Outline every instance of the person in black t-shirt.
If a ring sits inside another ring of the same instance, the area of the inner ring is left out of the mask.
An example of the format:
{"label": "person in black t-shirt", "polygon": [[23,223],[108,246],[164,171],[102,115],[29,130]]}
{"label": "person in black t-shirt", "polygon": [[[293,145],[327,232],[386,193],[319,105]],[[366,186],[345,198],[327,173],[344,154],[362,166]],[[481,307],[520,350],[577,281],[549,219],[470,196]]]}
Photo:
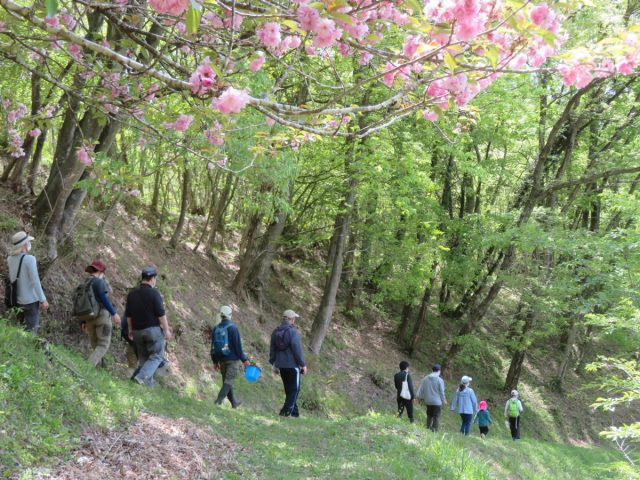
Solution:
{"label": "person in black t-shirt", "polygon": [[154,288],[157,280],[157,270],[153,267],[145,267],[142,271],[142,280],[140,285],[129,293],[126,307],[129,338],[134,342],[139,363],[138,371],[131,379],[137,382],[149,386],[153,386],[153,378],[156,371],[163,360],[163,355],[165,347],[165,339],[170,340],[172,336],[165,311],[162,298],[159,292]]}

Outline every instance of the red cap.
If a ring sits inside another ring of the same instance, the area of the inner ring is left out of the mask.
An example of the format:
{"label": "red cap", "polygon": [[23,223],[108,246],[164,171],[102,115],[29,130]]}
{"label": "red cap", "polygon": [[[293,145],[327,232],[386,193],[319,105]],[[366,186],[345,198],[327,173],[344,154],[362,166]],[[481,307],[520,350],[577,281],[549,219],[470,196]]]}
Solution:
{"label": "red cap", "polygon": [[85,272],[92,273],[94,270],[99,272],[104,273],[106,269],[105,265],[100,261],[98,260],[94,260],[90,265],[85,268]]}
{"label": "red cap", "polygon": [[479,404],[479,410],[486,410],[488,405],[486,401],[480,401]]}

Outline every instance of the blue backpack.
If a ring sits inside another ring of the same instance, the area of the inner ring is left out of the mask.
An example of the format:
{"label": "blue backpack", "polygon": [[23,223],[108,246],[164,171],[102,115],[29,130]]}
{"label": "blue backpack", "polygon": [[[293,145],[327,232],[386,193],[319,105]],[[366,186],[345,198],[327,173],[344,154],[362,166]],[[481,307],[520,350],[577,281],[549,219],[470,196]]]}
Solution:
{"label": "blue backpack", "polygon": [[214,328],[212,336],[211,355],[213,359],[220,359],[225,357],[231,353],[230,346],[229,347],[228,328],[233,324],[229,323],[228,325],[222,326],[219,324]]}

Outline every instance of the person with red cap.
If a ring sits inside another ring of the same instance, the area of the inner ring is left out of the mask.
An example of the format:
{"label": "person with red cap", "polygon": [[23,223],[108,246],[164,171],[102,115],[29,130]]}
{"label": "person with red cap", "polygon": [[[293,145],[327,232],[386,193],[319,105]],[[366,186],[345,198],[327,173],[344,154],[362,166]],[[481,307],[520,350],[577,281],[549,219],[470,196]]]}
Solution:
{"label": "person with red cap", "polygon": [[112,333],[112,318],[117,327],[121,324],[121,319],[112,304],[109,298],[107,284],[104,279],[106,268],[104,264],[98,260],[94,260],[90,265],[85,268],[85,272],[89,273],[93,293],[100,307],[99,313],[96,318],[82,322],[81,327],[83,331],[88,335],[92,351],[89,357],[89,360],[95,368],[103,363],[103,359],[110,346]]}
{"label": "person with red cap", "polygon": [[489,426],[492,422],[490,414],[488,410],[488,406],[487,402],[483,400],[479,402],[479,410],[474,420],[474,423],[477,423],[479,427],[481,437],[484,438],[488,435],[489,431]]}

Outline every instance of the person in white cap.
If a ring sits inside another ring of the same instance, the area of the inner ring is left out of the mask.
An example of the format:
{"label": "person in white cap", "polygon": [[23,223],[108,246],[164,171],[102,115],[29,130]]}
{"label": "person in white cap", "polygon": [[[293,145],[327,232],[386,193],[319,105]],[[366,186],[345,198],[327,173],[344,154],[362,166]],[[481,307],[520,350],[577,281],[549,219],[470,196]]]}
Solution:
{"label": "person in white cap", "polygon": [[454,398],[451,405],[451,411],[455,411],[457,410],[461,418],[461,422],[460,433],[466,436],[470,434],[472,417],[478,412],[478,402],[474,391],[469,385],[473,379],[465,375],[461,379],[458,389],[456,390]]}
{"label": "person in white cap", "polygon": [[211,356],[215,370],[221,372],[223,383],[215,403],[220,406],[227,397],[233,409],[238,408],[242,402],[236,399],[234,395],[233,386],[234,381],[241,373],[240,361],[246,367],[250,365],[247,355],[243,352],[241,337],[237,326],[231,322],[232,310],[230,306],[224,305],[219,310],[220,321],[214,328],[212,334],[212,341]]}
{"label": "person in white cap", "polygon": [[307,367],[305,363],[299,331],[295,327],[296,319],[300,316],[294,311],[289,309],[284,311],[282,323],[272,332],[270,344],[270,354],[269,363],[279,370],[282,379],[285,392],[285,401],[279,413],[280,416],[289,417],[299,417],[299,410],[297,404],[297,400],[300,390],[300,375],[307,373]]}
{"label": "person in white cap", "polygon": [[508,418],[512,439],[515,441],[520,439],[520,416],[523,410],[522,404],[518,397],[519,397],[517,390],[512,390],[510,399],[506,401],[504,415]]}
{"label": "person in white cap", "polygon": [[13,235],[9,247],[9,253],[7,260],[9,271],[9,279],[12,283],[17,279],[17,305],[22,311],[22,318],[25,324],[25,329],[37,335],[40,323],[40,312],[48,309],[49,305],[42,288],[37,268],[36,258],[28,253],[31,249],[31,242],[35,239],[24,231],[20,231]]}

